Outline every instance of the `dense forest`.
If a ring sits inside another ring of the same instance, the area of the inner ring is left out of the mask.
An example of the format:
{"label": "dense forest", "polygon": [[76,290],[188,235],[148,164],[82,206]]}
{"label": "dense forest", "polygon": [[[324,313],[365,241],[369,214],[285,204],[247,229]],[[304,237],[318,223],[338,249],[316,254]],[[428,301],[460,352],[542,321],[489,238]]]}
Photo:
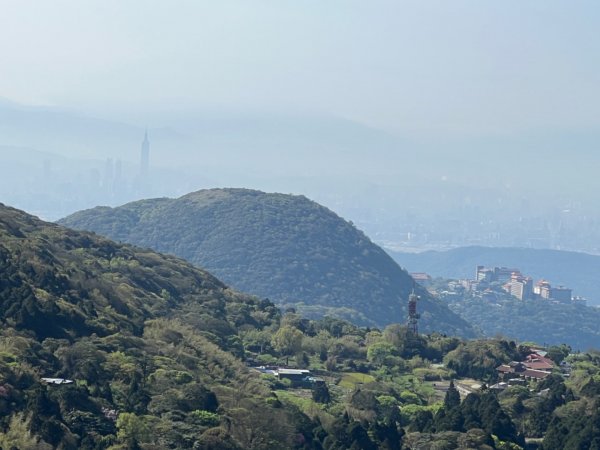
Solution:
{"label": "dense forest", "polygon": [[[158,199],[137,201],[117,208],[100,207],[76,213],[59,222],[67,226],[96,232],[113,239],[176,255],[206,269],[235,288],[269,299],[281,305],[294,307],[309,317],[336,316],[367,326],[381,326],[405,320],[407,310],[407,297],[415,285],[408,273],[400,268],[382,249],[371,242],[363,233],[328,209],[302,196],[271,194],[245,189],[214,189],[195,192],[176,199]],[[472,338],[475,334],[468,323],[449,310],[443,302],[436,301],[424,289],[416,286],[421,296],[422,328],[428,331],[440,331]]]}
{"label": "dense forest", "polygon": [[492,300],[467,295],[463,297],[451,299],[449,303],[450,308],[482,331],[484,335],[492,337],[499,335],[506,336],[523,341],[535,341],[552,345],[557,345],[565,343],[578,350],[600,349],[600,309],[581,305],[547,301],[542,299],[519,300],[507,294],[505,296]]}
{"label": "dense forest", "polygon": [[[17,210],[0,206],[0,448],[5,449],[252,449],[513,449],[599,449],[600,354],[574,353],[566,346],[549,347],[548,356],[555,360],[556,369],[542,381],[510,386],[501,392],[493,387],[498,380],[497,366],[526,357],[535,345],[500,339],[466,341],[441,334],[415,335],[402,325],[392,324],[382,329],[360,327],[332,317],[311,321],[290,308],[282,313],[273,303],[232,291],[214,277],[184,261],[43,222]],[[283,367],[309,370],[311,375],[296,381],[266,370]]]}

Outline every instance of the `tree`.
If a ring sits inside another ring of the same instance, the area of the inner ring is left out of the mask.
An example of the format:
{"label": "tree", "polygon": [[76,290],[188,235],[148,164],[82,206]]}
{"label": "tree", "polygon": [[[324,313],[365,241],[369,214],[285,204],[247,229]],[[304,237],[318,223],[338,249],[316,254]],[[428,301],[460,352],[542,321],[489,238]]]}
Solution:
{"label": "tree", "polygon": [[496,435],[500,440],[512,442],[519,442],[515,425],[510,418],[504,411],[498,402],[494,394],[490,393],[486,393],[481,396],[480,409],[480,414],[482,426],[489,434]]}
{"label": "tree", "polygon": [[444,401],[444,408],[447,412],[460,405],[460,395],[458,391],[455,387],[453,381],[450,381],[449,387],[446,393]]}
{"label": "tree", "polygon": [[303,333],[294,327],[288,326],[283,326],[276,332],[271,341],[273,348],[282,355],[286,357],[286,364],[290,356],[295,354],[301,349],[303,337]]}
{"label": "tree", "polygon": [[315,402],[322,403],[329,403],[331,398],[330,397],[330,393],[328,388],[325,382],[318,382],[313,385],[312,393],[312,397]]}
{"label": "tree", "polygon": [[130,413],[121,413],[118,417],[116,425],[118,430],[117,434],[117,438],[128,445],[148,441],[150,436],[150,429],[143,417]]}
{"label": "tree", "polygon": [[571,351],[571,347],[562,343],[560,346],[551,346],[548,350],[547,356],[551,359],[557,364],[559,364],[568,356]]}
{"label": "tree", "polygon": [[5,433],[0,433],[0,448],[4,449],[35,450],[50,450],[52,446],[33,435],[29,429],[30,427],[30,421],[21,413],[11,416],[8,427]]}
{"label": "tree", "polygon": [[393,345],[387,342],[378,342],[373,344],[368,348],[367,353],[367,358],[375,364],[380,366],[385,364],[386,360],[393,355],[396,349]]}
{"label": "tree", "polygon": [[241,450],[241,448],[229,434],[225,429],[218,427],[214,428],[210,428],[203,433],[194,444],[193,449],[196,450]]}

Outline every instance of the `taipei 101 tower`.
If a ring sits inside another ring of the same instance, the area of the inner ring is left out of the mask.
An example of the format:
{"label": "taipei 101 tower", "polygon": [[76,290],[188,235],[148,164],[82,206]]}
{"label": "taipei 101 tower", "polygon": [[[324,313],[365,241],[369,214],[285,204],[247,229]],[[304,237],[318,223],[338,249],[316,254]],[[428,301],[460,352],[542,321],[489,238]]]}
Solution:
{"label": "taipei 101 tower", "polygon": [[145,132],[144,139],[141,145],[141,176],[143,180],[147,178],[149,171],[149,150],[150,142],[149,144],[147,129]]}

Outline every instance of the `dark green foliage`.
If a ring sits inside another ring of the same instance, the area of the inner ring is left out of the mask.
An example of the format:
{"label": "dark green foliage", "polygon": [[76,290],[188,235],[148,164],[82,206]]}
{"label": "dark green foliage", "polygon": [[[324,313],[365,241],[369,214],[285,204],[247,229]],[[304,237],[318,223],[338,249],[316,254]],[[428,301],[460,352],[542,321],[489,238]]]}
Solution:
{"label": "dark green foliage", "polygon": [[463,419],[460,410],[456,408],[448,410],[442,408],[435,417],[435,429],[437,432],[444,431],[463,431]]}
{"label": "dark green foliage", "polygon": [[[565,397],[567,393],[567,389],[561,377],[557,375],[552,375],[540,382],[537,388],[542,394],[540,401],[534,407],[529,417],[529,430],[532,435],[538,437],[542,437],[546,431],[552,419],[555,409],[565,403]],[[548,392],[541,392],[546,390]]]}
{"label": "dark green foliage", "polygon": [[329,403],[331,399],[330,393],[326,383],[322,382],[318,382],[313,385],[312,392],[312,396],[313,400],[319,403]]}
{"label": "dark green foliage", "polygon": [[332,427],[332,432],[324,441],[323,446],[325,450],[346,450],[350,449],[357,450],[375,450],[377,447],[370,438],[366,430],[359,422],[350,420],[347,415],[335,421]]}
{"label": "dark green foliage", "polygon": [[496,435],[500,440],[518,443],[521,441],[518,435],[514,424],[511,419],[501,407],[493,393],[469,394],[462,403],[455,388],[451,385],[445,398],[444,406],[437,414],[434,421],[434,427],[437,432],[445,431],[466,432],[473,429],[483,429],[489,435]]}
{"label": "dark green foliage", "polygon": [[416,417],[414,421],[410,426],[410,431],[425,432],[430,431],[432,427],[434,422],[434,418],[432,413],[428,410],[424,410],[418,412]]}
{"label": "dark green foliage", "polygon": [[559,346],[552,346],[548,348],[548,357],[553,360],[557,364],[559,364],[568,356],[572,349],[568,345],[563,344]]}
{"label": "dark green foliage", "polygon": [[510,417],[501,407],[493,393],[483,393],[481,397],[479,408],[482,428],[491,435],[497,436],[500,440],[519,443],[522,441],[518,436],[516,428]]}
{"label": "dark green foliage", "polygon": [[581,395],[588,397],[596,397],[600,396],[600,382],[595,380],[593,377],[590,377],[589,381],[582,387],[581,392],[580,390]]}
{"label": "dark green foliage", "polygon": [[[158,199],[135,202],[114,209],[102,207],[77,213],[62,220],[64,225],[96,232],[115,239],[177,255],[208,270],[236,288],[289,305],[297,305],[298,310],[314,316],[337,315],[363,325],[383,325],[404,321],[407,314],[407,300],[414,283],[408,273],[400,268],[381,248],[373,244],[364,234],[329,210],[302,196],[271,194],[242,189],[214,189],[192,193],[177,199]],[[456,335],[475,336],[472,328],[440,302],[435,300],[422,287],[416,286],[422,299],[418,307],[422,314],[421,328],[426,331],[439,331]]]}
{"label": "dark green foliage", "polygon": [[374,438],[377,448],[380,448],[388,450],[400,450],[403,433],[399,431],[396,424],[379,423],[377,422],[370,427],[370,433]]}
{"label": "dark green foliage", "polygon": [[451,381],[448,389],[445,395],[444,402],[444,409],[448,411],[457,407],[460,406],[460,395],[454,385],[453,381]]}
{"label": "dark green foliage", "polygon": [[600,410],[597,403],[593,405],[591,414],[582,407],[576,414],[572,414],[561,417],[554,416],[547,429],[543,442],[543,450],[599,449],[600,440]]}

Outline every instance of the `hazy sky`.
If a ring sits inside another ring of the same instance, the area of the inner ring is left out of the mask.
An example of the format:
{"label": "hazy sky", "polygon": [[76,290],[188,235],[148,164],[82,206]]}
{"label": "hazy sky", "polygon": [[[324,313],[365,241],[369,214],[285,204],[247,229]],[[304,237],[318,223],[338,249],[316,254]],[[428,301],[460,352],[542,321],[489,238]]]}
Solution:
{"label": "hazy sky", "polygon": [[393,0],[189,0],[140,1],[114,0],[0,0],[0,96],[19,102],[58,105],[103,114],[125,114],[146,110],[213,109],[313,113],[340,116],[410,135],[463,135],[510,134],[533,130],[600,130],[600,1],[573,1]]}

